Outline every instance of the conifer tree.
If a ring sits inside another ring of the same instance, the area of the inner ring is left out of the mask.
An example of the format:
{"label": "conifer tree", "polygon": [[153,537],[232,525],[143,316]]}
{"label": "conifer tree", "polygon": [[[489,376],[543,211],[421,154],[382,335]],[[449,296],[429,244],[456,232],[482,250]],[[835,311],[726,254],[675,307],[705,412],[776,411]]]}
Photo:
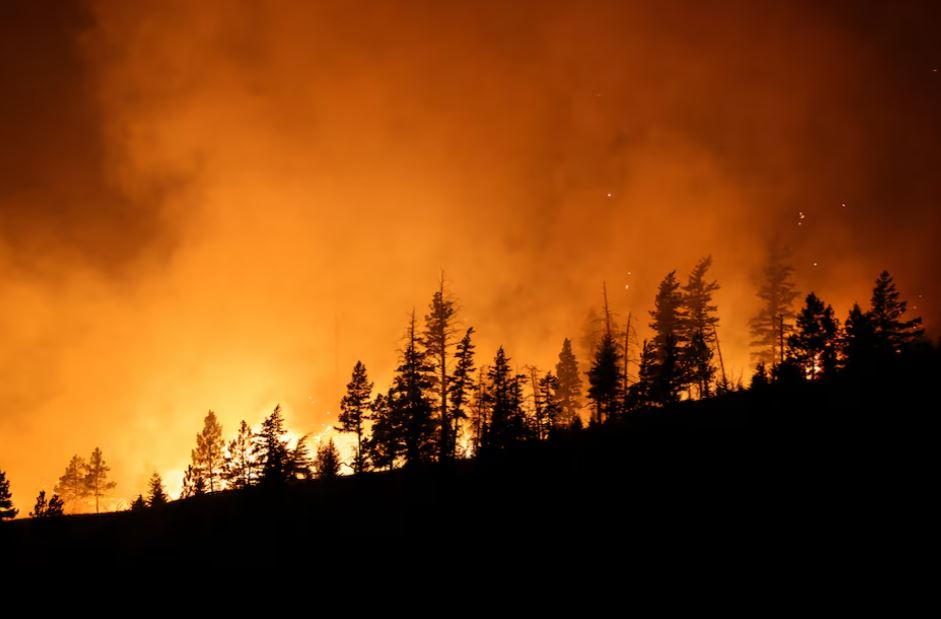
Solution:
{"label": "conifer tree", "polygon": [[790,279],[794,269],[789,263],[790,253],[776,238],[769,245],[767,258],[760,275],[760,281],[757,294],[761,302],[760,311],[749,321],[752,339],[751,346],[757,349],[752,353],[756,360],[771,364],[779,363],[783,357],[780,345],[783,330],[785,336],[790,330],[790,321],[794,318],[793,303],[799,294]]}
{"label": "conifer tree", "polygon": [[450,378],[448,372],[448,352],[454,345],[455,328],[453,324],[455,311],[453,301],[445,294],[444,277],[442,273],[439,290],[434,293],[429,312],[425,317],[425,328],[422,341],[429,370],[428,374],[429,391],[433,396],[437,410],[438,441],[438,458],[442,461],[453,459],[456,445],[452,442],[453,422],[450,415],[448,398]]}
{"label": "conifer tree", "polygon": [[254,454],[254,434],[247,422],[242,419],[236,437],[230,441],[227,447],[224,463],[224,475],[228,487],[238,489],[247,487],[253,484],[257,478],[257,464]]}
{"label": "conifer tree", "polygon": [[139,512],[147,510],[147,505],[144,498],[142,494],[139,495],[132,503],[130,507],[130,511],[135,512]]}
{"label": "conifer tree", "polygon": [[5,519],[14,519],[19,511],[13,507],[12,498],[12,493],[10,489],[10,483],[4,471],[0,469],[0,523]]}
{"label": "conifer tree", "polygon": [[221,488],[224,459],[223,457],[224,443],[222,436],[222,427],[219,423],[214,412],[210,410],[204,420],[203,430],[196,436],[197,446],[192,453],[193,466],[201,470],[203,477],[208,485],[209,493]]}
{"label": "conifer tree", "polygon": [[413,311],[406,335],[405,347],[401,353],[400,362],[393,381],[393,395],[390,405],[395,427],[400,430],[404,447],[404,455],[406,466],[431,461],[437,452],[435,442],[437,426],[432,403],[426,396],[432,383],[431,374],[433,367],[428,363],[425,353],[421,348],[415,325],[415,316]]}
{"label": "conifer tree", "polygon": [[612,326],[612,318],[609,310],[605,285],[604,290],[604,328],[595,350],[592,366],[588,373],[589,384],[588,397],[593,403],[593,413],[592,422],[597,423],[602,423],[619,413],[621,401],[619,393],[623,380],[621,371],[622,365],[622,358],[617,337]]}
{"label": "conifer tree", "polygon": [[86,482],[87,466],[83,458],[75,454],[71,459],[65,471],[54,488],[54,492],[61,497],[73,511],[78,507],[84,507],[85,500],[91,495]]}
{"label": "conifer tree", "polygon": [[449,385],[450,393],[450,409],[451,425],[450,444],[456,447],[460,439],[462,422],[469,417],[465,411],[470,402],[474,387],[474,353],[475,347],[472,341],[473,327],[469,327],[461,340],[457,345],[455,368]]}
{"label": "conifer tree", "polygon": [[96,447],[90,457],[86,468],[85,483],[89,495],[95,498],[96,513],[100,512],[99,504],[101,498],[107,495],[109,491],[116,487],[116,482],[108,480],[108,474],[111,469],[105,462],[100,448]]}
{"label": "conifer tree", "polygon": [[560,424],[566,427],[570,426],[579,414],[581,406],[582,385],[577,361],[572,349],[571,339],[564,338],[555,372],[558,382],[556,394],[561,409]]}
{"label": "conifer tree", "polygon": [[285,440],[286,428],[280,404],[278,404],[270,415],[263,421],[261,430],[255,437],[255,447],[254,454],[261,467],[260,481],[267,484],[276,483],[283,483],[290,476],[290,454],[287,440]]}
{"label": "conifer tree", "polygon": [[539,379],[536,385],[541,419],[537,423],[537,438],[546,439],[555,430],[570,426],[572,423],[563,424],[562,407],[558,397],[559,381],[551,372],[547,372],[544,376]]}
{"label": "conifer tree", "polygon": [[361,473],[365,470],[367,461],[364,445],[365,431],[365,423],[368,419],[373,383],[369,382],[365,366],[361,361],[357,361],[354,367],[351,380],[348,384],[346,393],[340,403],[339,425],[335,429],[342,432],[351,432],[356,434],[357,441],[354,459],[354,473]]}
{"label": "conifer tree", "polygon": [[206,493],[206,485],[202,470],[190,464],[184,473],[180,498],[182,499],[202,495]]}
{"label": "conifer tree", "polygon": [[652,402],[663,405],[678,401],[680,392],[687,381],[682,362],[683,350],[683,328],[686,319],[683,304],[683,299],[674,271],[670,271],[660,283],[655,301],[655,309],[650,312],[652,320],[650,326],[654,333],[650,346],[653,362],[650,368],[649,394]]}
{"label": "conifer tree", "polygon": [[872,369],[878,346],[876,342],[875,328],[871,316],[868,312],[863,312],[858,304],[854,304],[848,315],[844,327],[844,333],[842,347],[847,371],[855,373]]}
{"label": "conifer tree", "polygon": [[522,407],[522,392],[520,388],[520,380],[522,376],[512,372],[509,359],[501,345],[495,356],[494,363],[488,370],[486,396],[489,413],[489,425],[484,435],[483,447],[496,450],[503,449],[526,438],[526,427],[525,414]]}
{"label": "conifer tree", "polygon": [[392,410],[391,403],[396,395],[391,387],[386,394],[379,393],[371,404],[372,420],[371,435],[366,444],[371,464],[377,468],[390,470],[394,468],[398,459],[404,450],[402,432]]}
{"label": "conifer tree", "polygon": [[644,340],[642,346],[638,372],[638,381],[631,385],[629,389],[629,397],[631,404],[631,408],[634,410],[642,409],[649,406],[653,403],[651,391],[655,378],[655,369],[656,363],[653,348],[647,340]]}
{"label": "conifer tree", "polygon": [[831,306],[825,305],[812,291],[806,298],[806,302],[797,317],[795,332],[789,336],[788,341],[791,356],[809,380],[814,381],[821,375],[829,377],[836,372],[839,325]]}
{"label": "conifer tree", "polygon": [[687,378],[696,386],[699,399],[709,397],[716,370],[712,362],[715,343],[715,334],[719,319],[715,314],[717,307],[712,300],[713,293],[719,289],[718,282],[707,280],[706,275],[712,264],[712,256],[706,256],[697,263],[690,275],[682,295],[685,312],[681,336],[685,343],[683,361]]}
{"label": "conifer tree", "polygon": [[317,451],[316,465],[317,473],[317,477],[321,479],[331,479],[338,476],[341,464],[339,453],[334,443],[332,437],[326,441],[321,441]]}
{"label": "conifer tree", "polygon": [[924,334],[921,317],[903,321],[902,315],[907,311],[907,302],[902,300],[892,277],[886,270],[878,276],[871,298],[871,308],[869,312],[869,319],[872,325],[875,345],[878,354],[883,357],[901,352]]}
{"label": "conifer tree", "polygon": [[161,477],[158,472],[154,472],[149,481],[149,494],[147,500],[147,505],[150,507],[161,507],[167,503],[168,499],[164,489]]}
{"label": "conifer tree", "polygon": [[309,434],[301,437],[295,442],[295,446],[289,450],[286,471],[286,479],[310,479],[312,475],[311,467],[313,463],[308,450],[307,442],[309,438]]}

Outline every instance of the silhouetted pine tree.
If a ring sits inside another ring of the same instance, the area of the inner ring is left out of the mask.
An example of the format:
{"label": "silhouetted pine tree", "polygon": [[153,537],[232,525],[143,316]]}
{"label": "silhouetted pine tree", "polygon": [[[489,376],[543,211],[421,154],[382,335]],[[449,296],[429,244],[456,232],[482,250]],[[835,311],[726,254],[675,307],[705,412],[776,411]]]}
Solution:
{"label": "silhouetted pine tree", "polygon": [[752,340],[751,346],[758,349],[752,353],[756,360],[771,364],[779,363],[784,353],[780,350],[781,326],[783,321],[785,335],[790,331],[790,320],[794,318],[793,302],[799,295],[790,279],[794,269],[789,263],[790,253],[776,238],[769,245],[767,258],[761,272],[760,281],[757,295],[761,299],[762,305],[758,312],[750,321],[750,327]]}
{"label": "silhouetted pine tree", "polygon": [[635,410],[642,409],[650,406],[653,402],[651,391],[655,380],[655,372],[656,362],[653,348],[647,340],[644,340],[642,346],[638,372],[638,381],[629,387],[629,393],[630,409]]}
{"label": "silhouetted pine tree", "polygon": [[237,489],[247,487],[254,483],[257,478],[257,464],[254,454],[254,433],[246,422],[242,419],[236,437],[228,443],[224,463],[224,475],[228,487]]}
{"label": "silhouetted pine tree", "polygon": [[42,518],[46,516],[46,494],[44,490],[41,490],[38,495],[33,510],[29,514],[29,518]]}
{"label": "silhouetted pine tree", "polygon": [[371,404],[372,418],[371,434],[366,444],[371,464],[377,468],[392,470],[404,449],[402,432],[398,425],[398,421],[393,414],[391,403],[394,398],[394,391],[390,388],[386,394],[379,393]]}
{"label": "silhouetted pine tree", "polygon": [[453,422],[450,415],[448,398],[450,378],[448,372],[448,350],[455,345],[455,329],[453,324],[455,311],[453,301],[445,295],[444,278],[442,273],[439,290],[434,293],[429,312],[425,317],[425,328],[422,340],[429,369],[429,387],[436,403],[438,432],[438,458],[442,461],[453,459],[456,446],[453,441]]}
{"label": "silhouetted pine tree", "polygon": [[10,489],[10,483],[4,471],[0,470],[0,522],[5,519],[14,519],[19,511],[13,507],[12,498],[12,493]]}
{"label": "silhouetted pine tree", "polygon": [[907,308],[907,302],[900,300],[900,295],[891,276],[886,270],[878,276],[872,295],[869,319],[872,325],[876,349],[881,358],[902,352],[924,334],[921,317],[903,321],[902,317]]}
{"label": "silhouetted pine tree", "polygon": [[541,420],[537,420],[537,438],[546,439],[554,431],[566,427],[570,427],[571,423],[563,424],[562,407],[558,397],[558,380],[551,372],[547,372],[536,384]]}
{"label": "silhouetted pine tree", "polygon": [[83,458],[75,454],[71,459],[64,473],[59,479],[54,489],[55,493],[60,496],[71,509],[75,509],[77,503],[83,508],[86,499],[90,496],[89,488],[86,483],[87,466]]}
{"label": "silhouetted pine tree", "polygon": [[282,483],[287,480],[290,475],[290,454],[287,442],[284,438],[286,431],[283,415],[279,403],[270,416],[264,420],[260,431],[255,437],[255,444],[254,455],[260,464],[261,470],[260,481],[267,484],[276,483]]}
{"label": "silhouetted pine tree", "polygon": [[149,493],[147,501],[147,505],[150,507],[162,507],[169,501],[164,489],[161,477],[158,472],[154,472],[149,481]]}
{"label": "silhouetted pine tree", "polygon": [[450,397],[450,418],[451,422],[449,443],[453,446],[454,455],[457,455],[457,447],[461,434],[462,421],[469,418],[465,410],[469,403],[474,385],[474,353],[475,347],[472,341],[473,327],[469,327],[457,345],[455,369],[449,383]]}
{"label": "silhouetted pine tree", "polygon": [[869,372],[874,369],[874,362],[878,348],[875,331],[875,327],[869,313],[863,312],[858,304],[854,304],[848,315],[844,327],[843,342],[842,346],[845,366],[848,372],[856,374]]}
{"label": "silhouetted pine tree", "polygon": [[221,488],[221,483],[224,461],[223,455],[224,443],[222,436],[222,427],[219,423],[214,412],[210,410],[204,420],[203,430],[196,436],[197,446],[192,453],[193,466],[200,469],[207,484],[209,493]]}
{"label": "silhouetted pine tree", "polygon": [[485,438],[488,432],[489,426],[489,407],[485,377],[490,372],[486,365],[478,369],[476,382],[474,388],[474,396],[471,405],[471,416],[472,444],[474,453],[478,454],[485,443]]}
{"label": "silhouetted pine tree", "polygon": [[620,396],[620,390],[623,383],[622,372],[622,357],[617,336],[612,327],[612,318],[608,305],[606,285],[604,289],[604,328],[594,353],[592,366],[588,372],[589,385],[588,397],[593,403],[593,411],[592,422],[601,423],[618,414],[622,400]]}
{"label": "silhouetted pine tree", "polygon": [[147,505],[143,497],[140,493],[139,495],[132,503],[130,507],[130,511],[135,512],[139,512],[147,510]]}
{"label": "silhouetted pine tree", "polygon": [[404,447],[405,464],[410,465],[431,461],[437,452],[435,442],[437,426],[431,401],[426,396],[432,383],[431,374],[433,367],[427,361],[424,351],[420,348],[415,326],[415,317],[413,311],[406,335],[406,341],[393,382],[392,398],[390,404],[392,416],[396,421],[393,426],[400,430]]}
{"label": "silhouetted pine tree", "polygon": [[206,490],[206,485],[202,470],[190,464],[184,473],[180,498],[182,499],[205,494]]}
{"label": "silhouetted pine tree", "polygon": [[338,476],[341,464],[339,453],[331,437],[325,442],[322,441],[317,451],[316,463],[317,477],[321,479],[330,479]]}
{"label": "silhouetted pine tree", "polygon": [[649,369],[651,381],[647,388],[652,403],[663,405],[678,401],[680,392],[687,381],[682,362],[683,350],[683,327],[686,319],[683,307],[683,299],[674,271],[670,271],[660,283],[655,300],[655,309],[650,312],[652,319],[650,326],[655,333],[649,348],[654,360]]}
{"label": "silhouetted pine tree", "polygon": [[755,371],[751,378],[750,387],[751,390],[760,390],[766,388],[770,383],[767,368],[764,362],[759,362],[756,366]]}
{"label": "silhouetted pine tree", "polygon": [[312,473],[311,468],[313,464],[307,444],[309,438],[309,434],[301,437],[295,442],[295,446],[288,451],[288,459],[286,469],[286,479],[312,479]]}
{"label": "silhouetted pine tree", "polygon": [[712,294],[720,288],[716,281],[707,281],[706,274],[713,263],[711,256],[706,256],[697,263],[690,275],[682,295],[685,315],[682,327],[682,337],[686,342],[683,352],[683,362],[688,380],[697,387],[697,394],[699,398],[709,397],[716,370],[713,364],[713,349],[715,345],[715,334],[719,319],[715,314],[717,307],[712,300]]}
{"label": "silhouetted pine tree", "polygon": [[566,337],[563,342],[556,366],[556,375],[558,382],[556,393],[561,411],[559,423],[563,426],[570,427],[581,408],[582,385],[577,361],[572,349],[571,341]]}
{"label": "silhouetted pine tree", "polygon": [[510,359],[501,346],[496,353],[493,366],[488,369],[486,395],[489,423],[482,441],[484,448],[498,450],[525,439],[526,435],[526,425],[525,414],[522,407],[522,393],[519,380],[524,377],[513,372],[509,364]]}
{"label": "silhouetted pine tree", "polygon": [[357,438],[356,451],[354,457],[354,473],[361,473],[366,469],[367,457],[364,449],[365,423],[369,418],[368,414],[371,402],[373,383],[369,382],[365,366],[361,361],[357,361],[354,367],[351,380],[348,384],[346,393],[340,403],[339,425],[335,429],[342,432],[350,432],[355,433]]}
{"label": "silhouetted pine tree", "polygon": [[86,469],[85,480],[85,484],[88,490],[88,495],[95,498],[96,513],[99,513],[99,502],[101,497],[106,496],[108,492],[116,487],[116,482],[108,480],[108,474],[111,470],[104,460],[100,448],[96,447],[90,457]]}
{"label": "silhouetted pine tree", "polygon": [[64,515],[64,502],[57,494],[53,494],[48,503],[46,510],[46,517],[56,517]]}
{"label": "silhouetted pine tree", "polygon": [[788,345],[790,354],[803,373],[809,380],[814,381],[821,375],[829,377],[836,372],[839,326],[831,306],[825,305],[812,291],[806,298],[805,305],[797,316],[795,332],[788,337]]}

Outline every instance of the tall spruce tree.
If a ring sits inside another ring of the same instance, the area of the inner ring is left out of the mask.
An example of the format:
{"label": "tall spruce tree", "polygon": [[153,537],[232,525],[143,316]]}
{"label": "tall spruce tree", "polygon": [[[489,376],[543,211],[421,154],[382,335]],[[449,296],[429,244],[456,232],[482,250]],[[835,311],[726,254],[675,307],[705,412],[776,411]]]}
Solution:
{"label": "tall spruce tree", "polygon": [[393,414],[391,403],[395,397],[394,391],[390,388],[386,394],[378,393],[370,407],[372,419],[371,434],[366,444],[370,462],[376,468],[390,470],[394,468],[404,449],[402,432],[397,419]]}
{"label": "tall spruce tree", "polygon": [[883,271],[878,277],[872,293],[869,317],[872,326],[877,355],[884,357],[902,352],[924,334],[921,317],[908,320],[902,318],[907,309],[907,302],[902,300],[892,277],[887,271]]}
{"label": "tall spruce tree", "polygon": [[221,481],[223,476],[224,456],[224,442],[222,436],[222,427],[219,423],[214,412],[210,410],[204,420],[203,430],[196,436],[197,446],[192,453],[193,466],[201,470],[208,487],[209,493],[221,488]]}
{"label": "tall spruce tree", "polygon": [[364,443],[365,435],[365,424],[369,417],[369,411],[371,402],[373,383],[369,382],[365,366],[361,361],[357,361],[353,370],[351,380],[348,384],[346,393],[340,403],[339,425],[335,429],[339,431],[355,433],[357,441],[354,459],[354,473],[362,473],[366,468],[367,460]]}
{"label": "tall spruce tree", "polygon": [[582,384],[577,361],[572,349],[571,339],[565,338],[559,355],[555,373],[558,381],[558,387],[556,393],[561,410],[560,417],[560,424],[564,426],[570,426],[579,415],[581,407]]}
{"label": "tall spruce tree", "polygon": [[442,462],[454,458],[456,446],[453,441],[453,421],[450,414],[448,397],[450,377],[448,371],[449,350],[455,345],[454,302],[445,294],[444,277],[442,273],[439,290],[434,293],[430,306],[429,312],[425,317],[425,328],[422,340],[429,369],[429,385],[436,404],[438,432],[438,457]]}
{"label": "tall spruce tree", "polygon": [[558,397],[559,381],[551,372],[547,372],[544,376],[539,379],[536,385],[541,419],[537,423],[538,438],[547,439],[553,431],[572,425],[563,423],[561,402]]}
{"label": "tall spruce tree", "polygon": [[751,346],[756,349],[753,353],[754,360],[770,364],[780,363],[784,353],[780,348],[781,338],[790,331],[790,321],[794,318],[793,303],[799,295],[791,280],[791,276],[794,270],[790,263],[790,253],[777,238],[769,244],[766,260],[761,271],[757,295],[761,301],[761,306],[756,315],[750,320]]}
{"label": "tall spruce tree", "polygon": [[712,256],[707,256],[698,262],[691,273],[682,293],[685,316],[682,327],[682,337],[686,342],[683,352],[683,362],[688,379],[697,389],[698,398],[709,397],[716,370],[713,364],[713,349],[716,345],[715,335],[719,320],[715,314],[718,308],[713,302],[711,295],[720,288],[716,280],[710,281],[705,277],[712,264]]}
{"label": "tall spruce tree", "polygon": [[12,493],[10,489],[10,483],[4,471],[0,469],[0,522],[5,519],[14,519],[19,511],[13,507],[12,498]]}
{"label": "tall spruce tree", "polygon": [[501,345],[496,354],[493,365],[489,368],[487,375],[486,399],[489,412],[489,423],[482,442],[485,448],[496,450],[503,449],[526,438],[526,426],[525,413],[522,407],[522,392],[519,381],[524,377],[512,371],[509,358]]}
{"label": "tall spruce tree", "polygon": [[228,487],[238,489],[250,486],[258,479],[257,463],[254,453],[254,433],[246,421],[242,420],[236,437],[229,442],[226,452],[224,466],[224,475]]}
{"label": "tall spruce tree", "polygon": [[805,304],[797,316],[795,332],[788,337],[788,346],[794,361],[802,370],[805,377],[814,382],[821,376],[829,377],[836,373],[839,325],[831,305],[825,305],[812,291],[806,298]]}
{"label": "tall spruce tree", "polygon": [[874,361],[878,348],[873,320],[869,312],[863,312],[858,304],[854,304],[848,315],[844,327],[842,349],[846,370],[852,374],[866,373],[874,369]]}
{"label": "tall spruce tree", "polygon": [[457,449],[461,436],[463,421],[468,418],[466,410],[469,405],[474,388],[474,353],[475,347],[472,341],[473,327],[469,327],[458,344],[455,356],[455,368],[449,385],[450,395],[450,417],[451,423],[449,443],[454,446],[454,452],[457,456]]}
{"label": "tall spruce tree", "polygon": [[653,402],[651,390],[655,379],[655,372],[656,362],[653,348],[648,340],[644,340],[642,345],[638,373],[638,380],[630,386],[628,395],[630,410],[639,410],[650,406]]}
{"label": "tall spruce tree", "polygon": [[285,423],[280,404],[277,404],[272,413],[264,420],[260,431],[255,437],[255,448],[253,452],[261,467],[260,481],[266,484],[279,484],[285,482],[291,474],[290,454],[288,442],[285,438],[286,432]]}
{"label": "tall spruce tree", "polygon": [[665,405],[679,400],[680,393],[687,381],[682,361],[684,343],[683,330],[686,320],[683,297],[680,291],[675,271],[670,271],[661,282],[655,300],[655,308],[650,313],[652,320],[650,326],[654,333],[649,352],[652,356],[652,364],[650,368],[650,383],[648,388],[651,401],[656,404]]}
{"label": "tall spruce tree", "polygon": [[397,420],[394,426],[401,431],[405,464],[412,465],[431,461],[437,453],[435,441],[438,427],[434,414],[433,404],[426,395],[430,391],[434,366],[428,362],[425,352],[421,347],[416,328],[415,314],[413,310],[406,334],[404,346],[393,382],[393,396],[390,404],[392,416]]}
{"label": "tall spruce tree", "polygon": [[111,469],[106,463],[100,448],[96,447],[89,458],[85,475],[85,484],[88,490],[89,496],[95,497],[95,502],[96,514],[100,511],[99,503],[101,498],[105,496],[116,487],[116,482],[108,480],[108,474]]}
{"label": "tall spruce tree", "polygon": [[623,383],[622,372],[622,357],[618,338],[612,326],[612,317],[609,309],[606,289],[605,285],[603,289],[604,303],[604,315],[603,330],[594,352],[592,365],[587,374],[589,381],[588,397],[593,403],[593,411],[592,422],[601,423],[619,414],[621,401],[620,390]]}
{"label": "tall spruce tree", "polygon": [[161,476],[155,471],[148,482],[148,492],[147,505],[152,508],[157,507],[162,507],[168,502],[168,498],[165,492]]}

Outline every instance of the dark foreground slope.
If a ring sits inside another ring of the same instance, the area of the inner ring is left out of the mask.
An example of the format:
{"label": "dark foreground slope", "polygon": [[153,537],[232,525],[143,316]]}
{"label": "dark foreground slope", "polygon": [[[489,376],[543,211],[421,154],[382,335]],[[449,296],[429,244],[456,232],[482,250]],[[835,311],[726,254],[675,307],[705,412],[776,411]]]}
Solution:
{"label": "dark foreground slope", "polygon": [[524,445],[510,452],[455,465],[300,483],[281,488],[220,493],[172,503],[160,510],[7,523],[0,527],[2,553],[14,562],[62,555],[130,560],[235,560],[271,553],[314,554],[330,547],[371,549],[377,570],[383,553],[393,548],[419,554],[449,550],[456,559],[522,547],[654,550],[666,554],[704,548],[713,553],[741,547],[770,552],[776,549],[852,552],[864,557],[896,548],[917,546],[934,510],[936,425],[932,420],[936,363],[913,372],[866,380],[843,379],[830,385],[776,386],[629,416],[603,427],[560,435],[547,443]]}

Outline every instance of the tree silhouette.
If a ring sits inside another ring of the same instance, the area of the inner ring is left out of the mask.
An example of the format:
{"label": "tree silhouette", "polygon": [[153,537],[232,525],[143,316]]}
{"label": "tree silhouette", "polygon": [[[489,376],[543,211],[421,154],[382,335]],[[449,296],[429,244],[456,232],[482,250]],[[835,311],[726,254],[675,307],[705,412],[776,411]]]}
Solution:
{"label": "tree silhouette", "polygon": [[688,379],[697,387],[697,393],[700,398],[709,397],[716,369],[713,364],[713,349],[716,345],[715,334],[720,319],[714,314],[718,309],[712,300],[712,294],[720,288],[716,281],[708,281],[706,275],[712,264],[712,256],[707,256],[698,262],[691,273],[682,293],[685,314],[682,326],[682,338],[687,342],[683,352],[683,362]]}
{"label": "tree silhouette", "polygon": [[921,317],[903,321],[902,317],[907,309],[907,302],[900,299],[900,295],[891,276],[886,270],[878,276],[871,298],[871,308],[869,312],[869,319],[872,325],[877,353],[882,357],[898,353],[908,347],[924,334]]}
{"label": "tree silhouette", "polygon": [[570,426],[578,415],[581,407],[582,384],[577,361],[572,349],[571,339],[564,338],[562,348],[559,354],[555,372],[558,382],[556,393],[561,412],[559,423],[564,426]]}
{"label": "tree silhouette", "polygon": [[398,420],[393,414],[391,403],[394,398],[394,393],[391,387],[386,394],[378,394],[371,405],[372,419],[371,435],[366,444],[371,464],[378,468],[385,468],[391,470],[395,465],[404,448],[401,429],[399,428]]}
{"label": "tree silhouette", "polygon": [[147,500],[147,505],[152,508],[165,506],[168,501],[168,498],[165,492],[161,477],[158,472],[154,472],[149,481],[149,494]]}
{"label": "tree silhouette", "polygon": [[317,450],[316,463],[317,477],[321,479],[331,479],[338,476],[341,464],[339,453],[334,443],[332,437],[325,442],[322,441]]}
{"label": "tree silhouette", "polygon": [[642,345],[638,373],[638,380],[630,386],[629,393],[630,409],[635,410],[642,409],[651,406],[653,403],[652,390],[655,379],[656,360],[653,348],[648,340],[644,340]]}
{"label": "tree silhouette", "polygon": [[870,314],[862,311],[858,303],[853,305],[849,313],[844,326],[843,345],[843,354],[847,371],[851,373],[869,372],[873,367],[878,348],[875,326]]}
{"label": "tree silhouette", "polygon": [[346,393],[340,403],[339,425],[335,429],[339,431],[356,433],[357,442],[354,463],[354,473],[362,473],[365,469],[367,460],[364,448],[365,428],[365,422],[369,417],[368,413],[370,408],[373,383],[369,382],[365,366],[361,361],[357,361],[354,367],[351,380],[348,384]]}
{"label": "tree silhouette", "polygon": [[436,452],[435,440],[436,428],[432,405],[426,395],[432,383],[431,376],[433,366],[428,363],[424,351],[420,348],[415,326],[415,316],[413,310],[406,335],[405,348],[401,351],[400,362],[393,381],[392,398],[390,402],[391,414],[396,421],[393,426],[401,431],[406,466],[431,461]]}
{"label": "tree silhouette", "polygon": [[204,420],[203,430],[196,436],[197,444],[196,448],[192,453],[193,466],[201,470],[210,492],[221,489],[221,482],[224,461],[223,456],[224,442],[222,436],[222,427],[219,423],[214,412],[210,410]]}
{"label": "tree silhouette", "polygon": [[261,466],[261,482],[268,484],[273,483],[281,483],[287,480],[291,473],[289,463],[290,456],[288,443],[284,438],[286,433],[285,424],[279,403],[270,415],[263,421],[261,431],[255,436],[255,449],[254,453]]}
{"label": "tree silhouette", "polygon": [[184,473],[180,498],[182,499],[202,495],[206,493],[206,485],[202,470],[190,464]]}
{"label": "tree silhouette", "polygon": [[147,510],[148,507],[142,494],[138,494],[140,495],[132,502],[130,507],[130,511],[135,512],[139,512]]}
{"label": "tree silhouette", "polygon": [[257,463],[253,453],[254,433],[246,422],[242,419],[236,437],[229,442],[226,452],[224,466],[224,474],[228,487],[237,489],[250,486],[255,480],[257,476]]}
{"label": "tree silhouette", "polygon": [[621,400],[619,391],[623,383],[622,374],[622,357],[619,347],[618,339],[612,327],[612,320],[608,305],[606,286],[604,286],[604,327],[594,353],[592,366],[588,372],[589,385],[588,397],[594,404],[592,422],[601,423],[617,415],[620,409]]}
{"label": "tree silhouette", "polygon": [[778,363],[783,357],[783,353],[780,349],[781,339],[790,329],[789,321],[794,317],[792,306],[794,301],[799,295],[790,279],[794,269],[789,263],[790,253],[782,244],[776,237],[769,245],[766,261],[761,271],[759,287],[757,294],[762,303],[758,313],[749,321],[752,339],[751,346],[756,348],[753,354],[756,360],[771,364]]}
{"label": "tree silhouette", "polygon": [[660,283],[655,300],[655,309],[649,312],[653,321],[649,325],[655,334],[649,346],[653,361],[649,368],[650,375],[649,394],[652,402],[663,405],[678,401],[680,392],[687,380],[682,363],[683,328],[686,319],[683,307],[683,297],[679,290],[679,285],[674,271],[670,271]]}
{"label": "tree silhouette", "polygon": [[450,348],[454,346],[455,329],[453,324],[455,311],[453,301],[445,294],[444,277],[442,273],[439,290],[434,293],[428,313],[425,317],[425,328],[422,339],[429,368],[429,392],[434,395],[438,412],[438,459],[443,461],[453,459],[456,446],[453,441],[453,422],[450,415],[448,398],[450,378],[448,372],[448,353]]}
{"label": "tree silhouette", "polygon": [[289,450],[286,471],[286,479],[310,479],[312,475],[311,470],[312,463],[307,444],[309,438],[309,434],[303,436],[296,440],[294,447]]}
{"label": "tree silhouette", "polygon": [[801,367],[805,376],[813,382],[821,375],[828,377],[836,372],[839,326],[831,306],[825,305],[812,291],[806,298],[806,302],[797,317],[795,332],[788,337],[788,346],[795,363]]}
{"label": "tree silhouette", "polygon": [[65,472],[59,479],[54,489],[55,493],[64,499],[66,504],[73,505],[76,503],[84,503],[87,498],[91,496],[89,488],[86,482],[87,466],[84,460],[77,455],[74,455],[67,466]]}
{"label": "tree silhouette", "polygon": [[461,433],[462,421],[469,418],[465,410],[469,404],[474,387],[474,353],[475,347],[472,341],[473,327],[469,327],[460,341],[457,345],[455,368],[449,384],[451,409],[450,410],[451,424],[449,441],[454,447],[455,452]]}
{"label": "tree silhouette", "polygon": [[489,426],[486,431],[482,443],[485,448],[500,450],[526,438],[526,425],[524,412],[522,408],[522,393],[520,387],[520,379],[524,377],[514,373],[509,364],[510,360],[501,346],[496,353],[493,364],[488,371],[488,382],[486,390],[486,399],[489,410]]}
{"label": "tree silhouette", "polygon": [[93,496],[95,500],[96,513],[100,513],[99,504],[100,498],[107,495],[108,492],[116,487],[116,482],[108,480],[108,474],[111,470],[104,460],[100,448],[96,447],[90,457],[86,468],[85,481],[89,496]]}
{"label": "tree silhouette", "polygon": [[46,492],[42,490],[38,494],[33,511],[28,515],[32,518],[50,518],[62,516],[64,512],[64,505],[62,500],[58,495],[54,494],[47,503],[46,498]]}
{"label": "tree silhouette", "polygon": [[547,372],[543,377],[539,378],[534,386],[534,399],[537,403],[535,420],[535,436],[540,439],[548,439],[553,430],[570,426],[570,423],[563,426],[562,419],[562,407],[557,394],[559,381],[551,372]]}
{"label": "tree silhouette", "polygon": [[5,519],[14,519],[19,511],[13,507],[12,498],[12,494],[10,490],[10,483],[4,471],[0,469],[0,522]]}

